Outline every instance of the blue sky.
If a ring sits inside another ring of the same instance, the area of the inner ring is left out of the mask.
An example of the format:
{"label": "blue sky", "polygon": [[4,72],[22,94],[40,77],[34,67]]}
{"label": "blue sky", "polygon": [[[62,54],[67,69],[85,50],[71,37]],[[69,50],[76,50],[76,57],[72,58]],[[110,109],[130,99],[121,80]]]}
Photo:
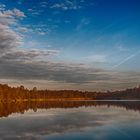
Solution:
{"label": "blue sky", "polygon": [[64,88],[68,89],[93,90],[120,89],[135,86],[140,83],[140,61],[140,38],[139,40],[140,32],[139,33],[140,25],[140,0],[10,0],[0,0],[0,21],[1,39],[0,48],[2,65],[1,66],[1,80],[10,84],[13,85],[23,84],[30,87],[35,85],[39,88],[45,88],[46,84],[49,89],[59,89]]}

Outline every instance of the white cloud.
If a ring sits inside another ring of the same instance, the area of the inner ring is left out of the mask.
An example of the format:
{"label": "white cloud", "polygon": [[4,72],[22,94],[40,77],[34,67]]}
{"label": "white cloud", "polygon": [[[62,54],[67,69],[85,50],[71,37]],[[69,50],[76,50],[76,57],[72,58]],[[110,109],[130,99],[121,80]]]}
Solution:
{"label": "white cloud", "polygon": [[47,31],[41,28],[35,28],[35,30],[34,31],[28,28],[29,27],[20,26],[18,25],[16,29],[13,29],[12,26],[13,25],[17,23],[21,18],[25,18],[26,17],[24,13],[16,8],[12,10],[8,10],[0,11],[0,56],[1,60],[9,60],[16,61],[23,60],[21,61],[28,60],[32,60],[37,57],[49,56],[51,55],[58,54],[58,51],[56,50],[40,50],[36,49],[24,50],[21,48],[19,47],[24,44],[23,43],[22,41],[24,36],[23,37],[23,32],[29,32],[29,31],[37,33],[41,35],[45,35],[49,30],[47,30]]}
{"label": "white cloud", "polygon": [[46,8],[48,4],[45,0],[44,2],[41,2],[40,5],[42,8]]}
{"label": "white cloud", "polygon": [[[85,67],[80,64],[75,65],[66,63],[54,63],[49,61],[48,56],[53,56],[59,54],[59,50],[50,50],[28,49],[26,50],[19,47],[23,44],[23,36],[17,32],[28,32],[30,27],[18,27],[18,31],[12,28],[13,25],[18,24],[20,20],[26,17],[24,13],[18,9],[9,10],[5,10],[5,5],[0,6],[0,65],[0,77],[3,78],[15,79],[20,80],[18,79],[37,80],[50,80],[58,82],[78,84],[85,84],[92,83],[92,85],[96,83],[100,83],[104,86],[108,81],[109,85],[113,82],[122,82],[127,85],[128,81],[133,81],[138,83],[140,78],[139,79],[139,74],[136,74],[137,82],[133,78],[133,74],[127,75],[123,73],[124,77],[121,75],[115,74],[112,72],[100,69],[96,69]],[[51,8],[58,8],[64,10],[74,10],[82,8],[81,6],[68,0],[63,3],[58,3],[54,4]],[[51,30],[47,26],[35,25],[29,31],[43,35],[48,34]],[[104,63],[108,60],[105,55],[94,55],[83,58],[91,62],[98,63]],[[85,18],[81,20],[80,24],[77,26],[77,30],[84,26],[89,24],[89,20]],[[121,62],[114,67],[117,67],[132,58],[139,54],[139,53],[131,56],[127,58]],[[30,47],[34,48],[35,45],[33,41]],[[34,12],[32,9],[28,10]]]}
{"label": "white cloud", "polygon": [[14,49],[20,46],[21,44],[22,46],[22,37],[14,31],[8,26],[6,25],[0,24],[0,50],[1,54],[2,54],[6,52],[12,50],[10,49]]}
{"label": "white cloud", "polygon": [[13,17],[21,18],[25,17],[25,16],[24,12],[23,12],[18,9],[14,8],[13,10],[7,10],[3,11],[3,16],[8,17],[15,18]]}
{"label": "white cloud", "polygon": [[13,10],[0,10],[0,23],[4,25],[8,25],[6,26],[13,24],[17,24],[18,20],[21,19],[25,18],[26,17],[24,13],[25,12],[23,12],[18,9],[14,8]]}
{"label": "white cloud", "polygon": [[20,27],[22,26],[18,27],[17,29],[14,29],[18,31],[19,32],[26,33],[32,30],[26,27]]}
{"label": "white cloud", "polygon": [[[25,17],[25,14],[21,11],[15,8],[12,10],[0,10],[0,49],[1,55],[10,51],[17,48],[17,47],[21,46],[23,42],[22,41],[22,35],[17,33],[16,30],[15,32],[11,26],[17,24],[19,20],[20,20]],[[0,7],[4,7],[6,6],[1,4],[2,6]]]}
{"label": "white cloud", "polygon": [[33,16],[37,16],[41,14],[41,13],[45,11],[42,9],[40,9],[40,10],[35,7],[31,8],[29,8],[28,11],[30,13],[27,13]]}
{"label": "white cloud", "polygon": [[82,5],[79,5],[81,4],[75,1],[65,0],[63,2],[59,3],[54,3],[54,4],[50,6],[50,8],[55,9],[68,10],[77,10],[82,8]]}

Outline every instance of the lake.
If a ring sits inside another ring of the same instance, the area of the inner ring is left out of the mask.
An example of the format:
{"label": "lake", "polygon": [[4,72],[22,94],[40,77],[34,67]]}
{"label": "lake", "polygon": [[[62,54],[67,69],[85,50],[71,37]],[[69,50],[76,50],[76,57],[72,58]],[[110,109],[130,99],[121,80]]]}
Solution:
{"label": "lake", "polygon": [[77,101],[60,101],[58,102],[18,102],[4,103],[0,103],[0,140],[140,140],[140,102],[138,101]]}

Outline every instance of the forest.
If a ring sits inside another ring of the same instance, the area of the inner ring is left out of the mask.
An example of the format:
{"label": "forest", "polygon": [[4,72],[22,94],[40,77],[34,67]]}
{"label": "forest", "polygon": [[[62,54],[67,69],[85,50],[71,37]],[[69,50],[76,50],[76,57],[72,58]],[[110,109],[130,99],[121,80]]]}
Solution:
{"label": "forest", "polygon": [[26,88],[23,86],[15,87],[11,87],[6,84],[0,84],[0,101],[4,102],[19,101],[32,101],[36,100],[40,101],[45,100],[77,100],[75,101],[80,100],[139,100],[140,98],[140,86],[123,90],[114,91],[98,92],[81,91],[75,90],[38,90],[35,86],[34,88],[30,90]]}

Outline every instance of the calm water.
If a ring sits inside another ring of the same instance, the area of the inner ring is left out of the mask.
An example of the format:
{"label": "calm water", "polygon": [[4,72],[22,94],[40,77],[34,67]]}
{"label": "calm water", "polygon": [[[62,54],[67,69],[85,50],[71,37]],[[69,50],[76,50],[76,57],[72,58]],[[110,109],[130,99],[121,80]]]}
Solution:
{"label": "calm water", "polygon": [[56,102],[48,103],[24,103],[20,104],[14,103],[9,104],[5,103],[1,103],[0,106],[1,111],[0,114],[1,115],[0,122],[0,140],[140,140],[140,102],[101,102],[103,103],[97,102],[67,102],[63,103],[59,102],[55,103]]}

